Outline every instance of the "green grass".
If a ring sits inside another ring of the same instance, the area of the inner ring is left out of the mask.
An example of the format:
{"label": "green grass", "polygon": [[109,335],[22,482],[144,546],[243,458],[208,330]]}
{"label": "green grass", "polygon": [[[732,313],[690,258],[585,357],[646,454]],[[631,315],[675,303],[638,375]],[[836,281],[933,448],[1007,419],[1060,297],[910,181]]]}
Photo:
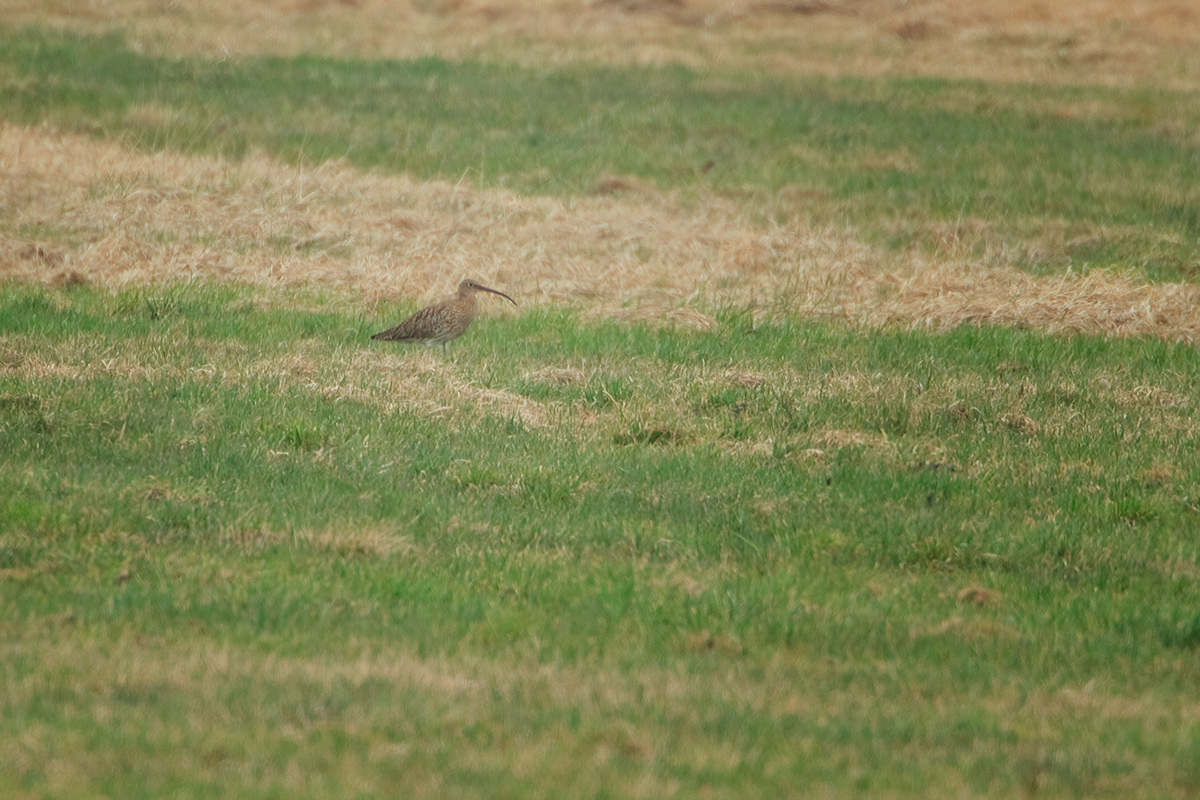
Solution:
{"label": "green grass", "polygon": [[158,289],[52,291],[7,285],[0,294],[0,792],[35,797],[629,796],[768,795],[1189,797],[1200,785],[1197,717],[1200,634],[1196,349],[1153,341],[1056,338],[1028,331],[965,328],[943,335],[785,323],[751,328],[735,314],[707,333],[590,323],[549,309],[477,322],[447,360],[367,340],[407,309],[383,309],[368,319],[345,297],[282,295],[197,285]]}
{"label": "green grass", "polygon": [[639,176],[666,188],[709,189],[746,199],[760,214],[782,219],[798,216],[824,224],[853,224],[875,243],[941,247],[948,235],[978,254],[1001,250],[1035,272],[1117,266],[1156,280],[1194,280],[1200,249],[1200,158],[1192,136],[1200,122],[1200,98],[1192,91],[996,85],[915,78],[821,80],[694,72],[679,68],[624,68],[578,65],[545,70],[479,62],[339,60],[315,57],[171,58],[133,53],[119,37],[93,38],[13,29],[0,31],[0,114],[30,124],[45,122],[142,147],[243,155],[258,148],[288,160],[316,163],[340,157],[362,168],[547,193],[589,193],[606,173]]}
{"label": "green grass", "polygon": [[[117,290],[0,285],[0,794],[24,797],[616,797],[879,796],[1193,797],[1200,788],[1200,474],[1195,347],[968,326],[940,335],[789,320],[753,325],[744,309],[728,309],[708,332],[621,325],[550,307],[479,319],[448,356],[368,340],[412,308],[366,311],[354,296],[185,285]],[[1006,85],[916,79],[820,80],[578,65],[545,70],[478,62],[166,57],[133,53],[122,40],[0,29],[0,112],[8,121],[51,124],[140,147],[242,156],[257,150],[307,164],[338,157],[366,169],[556,194],[590,193],[605,174],[632,175],[687,195],[716,190],[760,217],[855,225],[872,241],[1011,258],[1037,273],[1113,266],[1152,279],[1193,280],[1200,239],[1195,93]],[[0,199],[0,231],[80,247],[87,236],[66,227],[8,230],[21,209]]]}

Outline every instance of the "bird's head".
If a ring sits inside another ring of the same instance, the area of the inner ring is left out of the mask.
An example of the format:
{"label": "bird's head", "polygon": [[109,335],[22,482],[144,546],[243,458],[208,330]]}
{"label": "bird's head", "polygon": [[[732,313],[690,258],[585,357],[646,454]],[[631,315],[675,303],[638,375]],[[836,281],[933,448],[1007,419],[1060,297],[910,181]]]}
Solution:
{"label": "bird's head", "polygon": [[485,286],[472,279],[465,279],[459,284],[458,291],[459,295],[464,295],[468,293],[486,292],[498,295],[507,299],[515,306],[517,305],[516,301],[506,294],[500,291]]}

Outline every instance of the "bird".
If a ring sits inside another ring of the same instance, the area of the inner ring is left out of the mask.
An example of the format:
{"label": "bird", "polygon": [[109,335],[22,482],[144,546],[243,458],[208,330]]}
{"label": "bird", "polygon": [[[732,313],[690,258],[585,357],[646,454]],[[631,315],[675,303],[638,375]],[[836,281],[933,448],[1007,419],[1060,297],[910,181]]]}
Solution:
{"label": "bird", "polygon": [[474,320],[477,312],[476,292],[487,292],[498,295],[517,305],[515,300],[503,292],[487,287],[472,279],[463,279],[459,285],[455,296],[420,310],[404,321],[393,327],[372,336],[373,340],[423,343],[429,346],[441,344],[445,353],[446,343],[462,335]]}

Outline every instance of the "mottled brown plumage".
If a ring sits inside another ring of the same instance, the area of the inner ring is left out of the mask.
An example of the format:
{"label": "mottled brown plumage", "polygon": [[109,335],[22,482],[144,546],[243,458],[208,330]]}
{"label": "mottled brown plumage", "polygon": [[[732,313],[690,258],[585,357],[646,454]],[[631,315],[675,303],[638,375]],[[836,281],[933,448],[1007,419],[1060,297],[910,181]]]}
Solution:
{"label": "mottled brown plumage", "polygon": [[476,293],[482,291],[500,295],[516,305],[516,301],[503,292],[486,287],[471,279],[465,279],[459,284],[456,296],[420,310],[397,326],[371,336],[376,340],[422,343],[428,345],[441,344],[445,352],[445,343],[462,335],[475,318],[477,310]]}

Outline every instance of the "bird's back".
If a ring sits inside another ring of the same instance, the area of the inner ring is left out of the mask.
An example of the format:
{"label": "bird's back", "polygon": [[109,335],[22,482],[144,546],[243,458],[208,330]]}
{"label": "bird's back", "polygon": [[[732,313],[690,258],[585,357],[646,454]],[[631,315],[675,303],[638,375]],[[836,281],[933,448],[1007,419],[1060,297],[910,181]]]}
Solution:
{"label": "bird's back", "polygon": [[409,342],[422,342],[430,344],[442,344],[456,338],[464,332],[474,318],[476,307],[473,294],[453,298],[420,310],[404,321],[394,327],[372,336],[374,340]]}

